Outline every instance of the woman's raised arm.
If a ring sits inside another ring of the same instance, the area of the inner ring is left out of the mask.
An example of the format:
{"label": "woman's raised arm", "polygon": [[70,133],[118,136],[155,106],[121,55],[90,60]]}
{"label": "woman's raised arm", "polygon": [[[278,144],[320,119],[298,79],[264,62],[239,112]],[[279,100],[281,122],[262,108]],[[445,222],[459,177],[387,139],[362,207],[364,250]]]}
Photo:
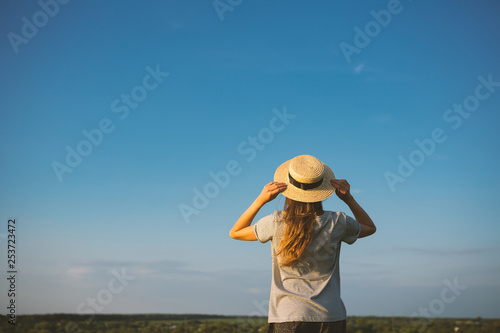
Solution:
{"label": "woman's raised arm", "polygon": [[229,233],[230,237],[234,239],[241,240],[253,241],[257,240],[251,224],[258,212],[266,203],[275,199],[279,193],[285,190],[287,186],[285,183],[272,182],[264,186],[264,187],[260,194],[250,206],[240,217],[236,222],[232,228]]}

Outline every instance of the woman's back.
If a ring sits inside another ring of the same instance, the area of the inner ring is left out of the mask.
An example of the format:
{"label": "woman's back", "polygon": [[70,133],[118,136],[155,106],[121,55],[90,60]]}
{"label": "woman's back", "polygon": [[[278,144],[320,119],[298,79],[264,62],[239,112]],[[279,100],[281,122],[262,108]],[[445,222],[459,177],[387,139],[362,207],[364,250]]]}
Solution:
{"label": "woman's back", "polygon": [[284,234],[283,230],[286,226],[283,220],[283,211],[276,211],[274,214],[264,217],[255,224],[254,229],[259,241],[264,243],[270,240],[273,258],[273,276],[271,290],[269,320],[273,322],[302,321],[334,321],[346,319],[345,308],[340,298],[339,262],[340,246],[342,241],[351,244],[356,240],[360,230],[358,222],[342,213],[326,211],[315,219],[312,239],[298,260],[291,266],[279,265],[278,248]]}

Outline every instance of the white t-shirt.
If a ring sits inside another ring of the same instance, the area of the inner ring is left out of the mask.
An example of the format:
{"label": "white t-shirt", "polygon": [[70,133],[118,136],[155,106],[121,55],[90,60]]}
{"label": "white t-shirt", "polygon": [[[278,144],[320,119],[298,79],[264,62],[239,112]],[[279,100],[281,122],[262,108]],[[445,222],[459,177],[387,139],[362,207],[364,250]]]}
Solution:
{"label": "white t-shirt", "polygon": [[281,235],[284,225],[282,218],[283,211],[275,211],[274,213],[259,220],[253,227],[257,238],[260,242],[265,243],[271,240],[271,245],[273,257],[272,264],[272,281],[270,297],[268,322],[272,323],[297,321],[306,322],[324,322],[337,321],[346,319],[346,311],[340,296],[339,260],[341,241],[351,244],[357,240],[361,228],[359,223],[354,219],[341,212],[325,211],[323,215],[317,217],[314,223],[314,237],[298,261],[292,266],[280,266],[275,255],[281,239]]}

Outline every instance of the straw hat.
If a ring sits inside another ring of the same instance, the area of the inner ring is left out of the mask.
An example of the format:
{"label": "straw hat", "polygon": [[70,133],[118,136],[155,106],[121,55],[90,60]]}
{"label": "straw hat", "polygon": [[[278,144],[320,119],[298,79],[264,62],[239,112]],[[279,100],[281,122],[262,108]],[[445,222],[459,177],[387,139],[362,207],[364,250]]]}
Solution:
{"label": "straw hat", "polygon": [[335,179],[335,175],[329,167],[313,156],[307,155],[300,155],[280,165],[277,169],[274,176],[274,181],[286,183],[288,185],[286,190],[282,192],[284,196],[293,200],[303,202],[314,202],[323,201],[334,193],[335,189],[330,183],[330,179]]}

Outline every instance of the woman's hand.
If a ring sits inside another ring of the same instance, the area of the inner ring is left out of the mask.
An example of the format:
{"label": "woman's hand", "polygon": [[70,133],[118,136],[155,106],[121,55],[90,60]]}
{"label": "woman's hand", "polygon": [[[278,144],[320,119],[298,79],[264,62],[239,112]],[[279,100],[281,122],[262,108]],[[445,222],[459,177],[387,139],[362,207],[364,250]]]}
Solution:
{"label": "woman's hand", "polygon": [[287,187],[286,183],[271,182],[265,186],[260,194],[246,211],[242,214],[233,227],[230,232],[230,237],[240,240],[254,241],[257,240],[255,233],[251,224],[256,215],[262,206],[268,202],[276,198],[279,193],[284,191]]}
{"label": "woman's hand", "polygon": [[262,204],[264,204],[273,200],[277,197],[279,193],[283,192],[287,188],[287,184],[285,183],[276,182],[272,182],[266,185],[265,185],[262,191],[258,197],[257,200]]}
{"label": "woman's hand", "polygon": [[350,193],[350,186],[348,182],[344,179],[335,179],[330,181],[332,186],[333,186],[337,189],[336,192],[337,196],[347,204],[351,210],[353,214],[355,219],[360,223],[361,229],[358,238],[369,236],[376,232],[376,227],[370,217],[364,210],[356,201]]}
{"label": "woman's hand", "polygon": [[350,192],[350,184],[344,179],[334,179],[330,181],[331,185],[335,187],[337,196],[343,201],[346,202],[350,201],[353,198]]}

